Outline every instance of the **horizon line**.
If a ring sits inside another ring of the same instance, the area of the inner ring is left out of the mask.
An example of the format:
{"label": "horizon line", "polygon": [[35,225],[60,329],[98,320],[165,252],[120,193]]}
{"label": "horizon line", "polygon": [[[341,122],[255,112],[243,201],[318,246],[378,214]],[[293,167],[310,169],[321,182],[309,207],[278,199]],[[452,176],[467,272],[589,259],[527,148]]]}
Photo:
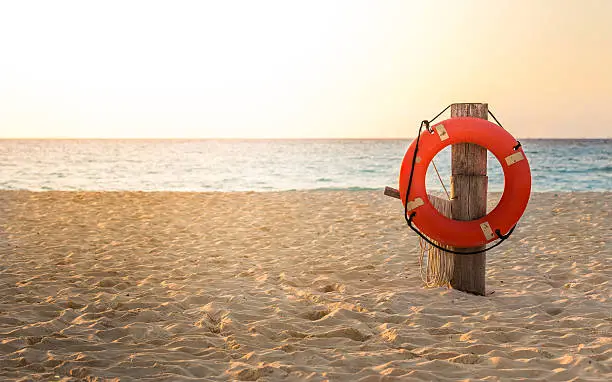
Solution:
{"label": "horizon line", "polygon": [[[300,140],[314,140],[319,141],[342,140],[414,140],[416,137],[323,137],[264,137],[260,138],[250,137],[5,137],[0,137],[0,141],[19,140],[131,140],[135,141],[162,140],[174,141],[201,140],[236,141],[277,141]],[[612,139],[612,135],[608,137],[518,137],[521,139],[558,140],[607,140]]]}
{"label": "horizon line", "polygon": [[[234,141],[250,141],[255,142],[260,141],[401,141],[414,140],[416,137],[392,138],[169,138],[146,138],[142,137],[138,138],[93,138],[89,137],[85,138],[30,138],[0,138],[0,141],[225,141],[229,142]],[[559,141],[580,140],[612,140],[612,137],[582,137],[578,138],[564,137],[529,137],[525,138],[519,137],[520,140],[546,140],[551,141],[555,140]]]}

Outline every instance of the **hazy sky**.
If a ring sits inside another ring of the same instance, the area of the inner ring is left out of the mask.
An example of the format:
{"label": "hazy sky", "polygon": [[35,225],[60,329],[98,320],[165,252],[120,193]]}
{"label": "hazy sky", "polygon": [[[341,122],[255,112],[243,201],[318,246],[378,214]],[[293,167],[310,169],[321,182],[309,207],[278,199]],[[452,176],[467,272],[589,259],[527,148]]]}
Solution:
{"label": "hazy sky", "polygon": [[4,1],[0,3],[0,137],[413,137],[421,119],[430,118],[451,102],[486,102],[509,131],[517,137],[612,137],[612,0],[448,1],[179,1]]}

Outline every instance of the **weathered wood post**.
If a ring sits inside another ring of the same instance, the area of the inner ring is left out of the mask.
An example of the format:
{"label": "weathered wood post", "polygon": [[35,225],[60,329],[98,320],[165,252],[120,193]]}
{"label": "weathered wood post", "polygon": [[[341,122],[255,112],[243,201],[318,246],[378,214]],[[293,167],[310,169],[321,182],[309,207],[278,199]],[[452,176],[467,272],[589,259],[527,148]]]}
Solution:
{"label": "weathered wood post", "polygon": [[[486,215],[487,199],[487,150],[479,145],[463,143],[452,146],[451,207],[451,217],[456,220],[473,220]],[[453,275],[451,281],[451,285],[454,289],[480,295],[485,295],[485,285],[486,253],[467,255],[453,255]],[[488,103],[464,103],[451,105],[451,117],[472,117],[484,119],[488,119]],[[469,248],[452,248],[457,251],[471,251],[483,249],[484,246]]]}
{"label": "weathered wood post", "polygon": [[[428,195],[429,199],[443,215],[456,220],[470,220],[477,219],[486,215],[488,178],[487,177],[487,150],[479,145],[465,143],[452,145],[451,160],[451,200],[447,200]],[[479,295],[486,295],[485,285],[486,255],[483,253],[467,255],[445,254],[452,257],[453,272],[450,282],[452,288],[462,291]],[[451,105],[451,118],[458,117],[472,117],[484,119],[488,119],[488,104],[482,103],[460,103]],[[387,186],[383,194],[400,199],[399,191]],[[484,249],[485,245],[476,247],[468,248],[449,247],[451,250],[468,252]]]}

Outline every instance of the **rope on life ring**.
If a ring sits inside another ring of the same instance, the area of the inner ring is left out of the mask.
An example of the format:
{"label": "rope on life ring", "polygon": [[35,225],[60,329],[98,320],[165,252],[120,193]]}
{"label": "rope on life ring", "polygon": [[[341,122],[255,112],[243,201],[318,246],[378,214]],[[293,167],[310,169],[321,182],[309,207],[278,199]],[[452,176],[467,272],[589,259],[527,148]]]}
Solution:
{"label": "rope on life ring", "polygon": [[[405,208],[405,217],[409,226],[430,245],[447,252],[459,254],[471,254],[480,253],[498,246],[510,236],[528,204],[531,188],[531,176],[529,164],[520,143],[500,126],[483,119],[467,117],[449,119],[431,126],[429,121],[422,121],[418,135],[407,150],[402,163],[399,180],[400,196]],[[496,208],[484,217],[469,221],[459,221],[448,218],[439,213],[428,199],[425,184],[427,169],[436,154],[449,145],[459,143],[470,143],[479,145],[492,152],[502,166],[505,181],[503,194]],[[492,242],[497,239],[501,240],[487,249],[469,252],[454,251],[440,246],[432,241],[455,247],[466,248],[480,246]]]}

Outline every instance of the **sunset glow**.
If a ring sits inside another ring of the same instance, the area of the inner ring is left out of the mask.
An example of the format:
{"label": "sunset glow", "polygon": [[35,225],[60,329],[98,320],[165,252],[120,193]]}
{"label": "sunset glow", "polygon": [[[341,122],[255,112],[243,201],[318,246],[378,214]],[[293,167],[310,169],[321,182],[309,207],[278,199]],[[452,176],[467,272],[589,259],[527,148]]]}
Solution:
{"label": "sunset glow", "polygon": [[611,137],[612,113],[606,111],[612,98],[612,31],[608,19],[612,12],[612,1],[539,1],[308,1],[261,1],[155,2],[149,1],[65,2],[4,2],[0,7],[0,138],[30,137],[204,138],[413,137],[419,121],[431,117],[451,102],[486,102],[513,134],[519,137]]}

